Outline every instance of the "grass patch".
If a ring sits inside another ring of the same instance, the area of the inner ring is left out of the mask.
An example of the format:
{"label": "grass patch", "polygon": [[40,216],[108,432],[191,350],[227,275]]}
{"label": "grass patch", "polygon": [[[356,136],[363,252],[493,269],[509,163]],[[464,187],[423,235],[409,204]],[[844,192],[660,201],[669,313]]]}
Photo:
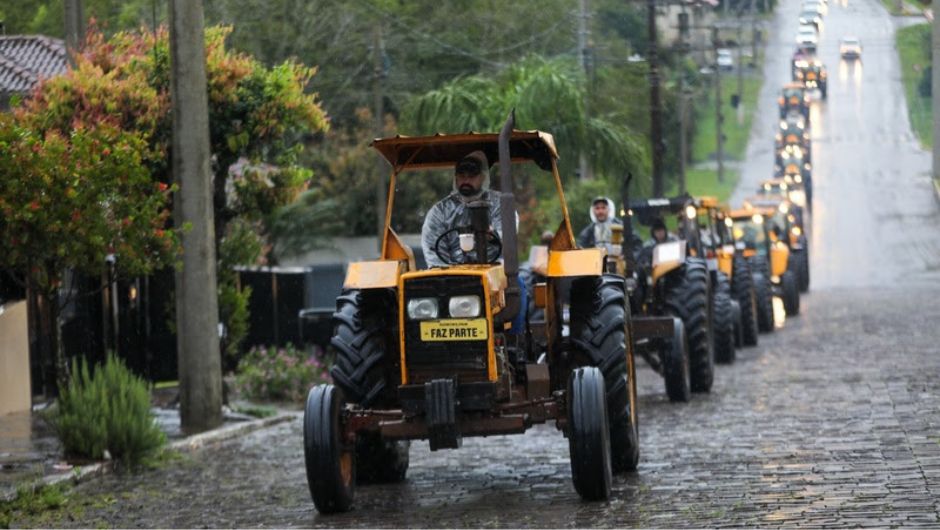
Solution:
{"label": "grass patch", "polygon": [[266,418],[274,416],[277,414],[277,410],[273,407],[260,405],[245,405],[241,406],[233,406],[232,411],[258,418]]}
{"label": "grass patch", "polygon": [[65,484],[46,486],[36,489],[25,487],[19,489],[14,500],[0,503],[0,528],[9,528],[15,520],[26,517],[38,525],[51,527],[59,520],[61,515],[59,512],[68,502],[67,492],[68,488]]}
{"label": "grass patch", "polygon": [[[691,196],[701,196],[705,195],[717,197],[719,202],[726,203],[736,187],[740,177],[739,171],[725,168],[724,182],[719,182],[717,176],[717,169],[690,168],[686,170],[687,190]],[[673,184],[667,192],[667,196],[673,196],[679,194],[677,184]]]}
{"label": "grass patch", "polygon": [[[726,160],[742,160],[746,151],[751,125],[762,83],[762,76],[744,77],[742,103],[744,107],[744,116],[742,125],[737,122],[737,110],[731,106],[731,95],[737,92],[737,75],[723,75],[722,80],[722,91],[724,123],[723,130],[726,139],[724,145],[724,156]],[[715,96],[713,88],[699,100],[696,110],[695,130],[692,147],[693,164],[715,159],[715,154],[717,149],[715,103]],[[757,69],[762,67],[758,62]]]}
{"label": "grass patch", "polygon": [[925,70],[930,64],[929,50],[931,39],[931,24],[920,24],[900,29],[896,35],[896,43],[901,62],[902,78],[907,103],[908,115],[913,131],[924,148],[929,149],[933,145],[932,116],[932,103],[930,97],[923,97],[918,89]]}

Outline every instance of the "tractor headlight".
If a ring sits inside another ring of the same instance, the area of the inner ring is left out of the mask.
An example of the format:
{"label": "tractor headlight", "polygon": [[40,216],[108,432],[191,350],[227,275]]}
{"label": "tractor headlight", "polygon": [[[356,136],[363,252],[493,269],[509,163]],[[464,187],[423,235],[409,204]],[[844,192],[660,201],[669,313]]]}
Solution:
{"label": "tractor headlight", "polygon": [[733,222],[731,218],[725,218],[724,221],[726,227],[730,228],[733,226]]}
{"label": "tractor headlight", "polygon": [[436,298],[415,298],[408,301],[407,306],[407,312],[410,319],[417,320],[437,319],[439,314],[438,302]]}
{"label": "tractor headlight", "polygon": [[796,175],[795,174],[794,179],[796,183],[800,183],[802,182],[802,178],[801,175]]}
{"label": "tractor headlight", "polygon": [[785,203],[781,203],[778,208],[780,212],[785,214],[788,213],[789,209],[788,205]]}
{"label": "tractor headlight", "polygon": [[802,229],[801,231],[800,227],[793,227],[792,230],[793,235],[798,236],[800,236],[802,233]]}
{"label": "tractor headlight", "polygon": [[479,296],[475,295],[467,295],[463,296],[454,296],[449,299],[448,308],[450,316],[458,318],[466,318],[479,316],[481,308],[481,301]]}
{"label": "tractor headlight", "polygon": [[752,221],[756,224],[762,224],[764,220],[764,219],[763,215],[759,214],[754,214],[752,217]]}
{"label": "tractor headlight", "polygon": [[697,211],[694,205],[688,205],[685,210],[686,216],[687,218],[691,220],[696,218],[697,216]]}

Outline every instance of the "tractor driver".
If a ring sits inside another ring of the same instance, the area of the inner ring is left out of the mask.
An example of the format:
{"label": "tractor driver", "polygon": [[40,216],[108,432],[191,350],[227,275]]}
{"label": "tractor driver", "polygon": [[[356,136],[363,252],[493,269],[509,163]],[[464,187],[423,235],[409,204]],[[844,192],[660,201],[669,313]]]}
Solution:
{"label": "tractor driver", "polygon": [[675,235],[668,233],[665,223],[662,218],[656,217],[651,221],[650,228],[650,233],[651,237],[644,245],[644,247],[650,248],[662,243],[678,240]]}
{"label": "tractor driver", "polygon": [[[422,247],[425,259],[429,268],[469,262],[475,260],[475,250],[465,254],[460,247],[458,228],[470,227],[470,216],[469,203],[476,201],[484,201],[489,205],[490,227],[498,237],[502,236],[500,214],[499,194],[489,192],[489,164],[485,153],[478,150],[470,153],[461,159],[455,166],[453,190],[449,195],[437,203],[428,211],[422,229]],[[487,250],[491,262],[499,258],[496,254],[496,247],[490,245]],[[435,250],[438,240],[443,234],[443,239]]]}
{"label": "tractor driver", "polygon": [[604,246],[612,241],[612,225],[622,225],[622,221],[614,216],[614,204],[612,200],[606,197],[601,196],[595,198],[592,202],[590,213],[591,223],[580,232],[577,239],[579,246],[583,248],[600,247]]}

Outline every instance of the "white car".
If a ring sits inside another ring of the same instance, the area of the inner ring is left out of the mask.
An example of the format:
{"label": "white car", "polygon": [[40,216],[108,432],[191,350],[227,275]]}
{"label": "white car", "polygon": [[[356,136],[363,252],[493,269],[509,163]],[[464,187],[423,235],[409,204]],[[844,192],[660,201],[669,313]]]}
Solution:
{"label": "white car", "polygon": [[717,50],[716,63],[719,69],[725,71],[730,71],[734,69],[734,61],[732,55],[731,50],[722,48]]}
{"label": "white car", "polygon": [[822,22],[822,17],[819,13],[814,10],[808,10],[800,13],[799,17],[799,21],[800,25],[808,25],[812,26],[817,29],[821,26]]}
{"label": "white car", "polygon": [[840,54],[843,59],[861,59],[862,46],[858,38],[853,36],[845,36],[840,41]]}
{"label": "white car", "polygon": [[818,43],[818,36],[817,32],[813,26],[800,26],[796,38],[796,43],[800,45],[811,45],[816,46]]}
{"label": "white car", "polygon": [[827,14],[828,8],[827,4],[820,0],[804,0],[802,6],[801,11],[816,11],[819,15],[824,16]]}

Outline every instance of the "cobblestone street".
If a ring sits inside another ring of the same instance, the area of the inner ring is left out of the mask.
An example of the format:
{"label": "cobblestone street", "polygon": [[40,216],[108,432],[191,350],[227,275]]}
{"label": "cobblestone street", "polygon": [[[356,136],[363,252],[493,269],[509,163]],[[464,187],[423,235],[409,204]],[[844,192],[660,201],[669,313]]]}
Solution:
{"label": "cobblestone street", "polygon": [[734,366],[720,366],[714,392],[683,405],[667,402],[658,375],[641,369],[641,463],[637,473],[616,477],[610,503],[582,503],[572,488],[566,440],[551,426],[534,429],[524,436],[466,440],[462,450],[430,453],[425,442],[413,444],[408,479],[404,484],[360,487],[353,512],[329,517],[318,515],[310,500],[303,471],[300,422],[295,421],[195,454],[159,470],[132,477],[110,476],[77,487],[68,514],[58,525],[135,527],[308,526],[336,527],[573,526],[713,527],[732,526],[940,526],[940,363],[934,326],[940,319],[936,288],[862,291],[834,290],[810,294],[805,300],[805,315],[787,322],[784,330],[762,337],[760,347],[743,350]]}
{"label": "cobblestone street", "polygon": [[[466,439],[461,450],[430,452],[426,441],[413,443],[407,480],[401,484],[359,486],[352,512],[327,517],[316,513],[305,478],[300,418],[189,454],[137,475],[110,475],[80,484],[70,491],[66,505],[53,514],[12,520],[13,527],[655,527],[940,527],[940,215],[929,184],[929,156],[911,136],[893,43],[894,25],[878,0],[832,2],[819,52],[833,73],[830,101],[814,104],[814,168],[818,191],[809,234],[814,284],[802,299],[801,315],[787,320],[775,333],[761,335],[758,347],[739,349],[734,365],[719,365],[711,394],[695,394],[689,403],[669,403],[660,377],[641,362],[638,369],[641,452],[638,472],[615,476],[610,502],[582,503],[572,484],[567,441],[552,424],[539,426],[520,436]],[[769,23],[765,83],[735,203],[771,174],[771,135],[779,117],[773,104],[781,83],[787,81],[799,2],[786,0]],[[839,75],[838,39],[853,30],[867,44],[864,75],[858,62],[851,74]]]}

